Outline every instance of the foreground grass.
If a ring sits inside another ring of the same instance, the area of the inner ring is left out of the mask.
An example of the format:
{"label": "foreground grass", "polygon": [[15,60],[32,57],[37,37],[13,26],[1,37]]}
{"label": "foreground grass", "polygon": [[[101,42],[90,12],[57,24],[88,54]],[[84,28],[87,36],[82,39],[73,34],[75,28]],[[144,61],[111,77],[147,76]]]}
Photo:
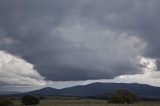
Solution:
{"label": "foreground grass", "polygon": [[[99,100],[83,99],[73,99],[69,100],[68,98],[68,100],[62,99],[48,99],[44,100],[41,100],[40,104],[36,106],[160,106],[160,102],[142,102],[135,104],[108,104],[107,101],[103,100]],[[15,101],[14,101],[16,105],[17,106],[21,106],[20,102],[21,101],[17,100]]]}

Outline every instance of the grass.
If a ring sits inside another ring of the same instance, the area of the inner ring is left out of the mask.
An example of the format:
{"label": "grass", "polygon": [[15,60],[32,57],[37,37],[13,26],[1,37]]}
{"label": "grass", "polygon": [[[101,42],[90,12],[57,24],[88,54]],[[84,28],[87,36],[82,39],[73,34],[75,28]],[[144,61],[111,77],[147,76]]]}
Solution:
{"label": "grass", "polygon": [[[68,100],[64,99],[48,99],[44,100],[41,100],[39,105],[36,106],[160,106],[160,102],[142,102],[135,104],[108,104],[107,101],[103,100],[99,100],[85,99],[66,99]],[[17,106],[21,106],[20,102],[19,100],[15,100],[14,102],[16,105]]]}

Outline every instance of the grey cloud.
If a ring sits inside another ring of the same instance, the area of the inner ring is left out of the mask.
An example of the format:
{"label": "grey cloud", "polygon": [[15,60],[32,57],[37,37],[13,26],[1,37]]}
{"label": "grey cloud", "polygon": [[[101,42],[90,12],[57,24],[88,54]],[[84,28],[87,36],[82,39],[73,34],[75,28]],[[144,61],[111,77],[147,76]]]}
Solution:
{"label": "grey cloud", "polygon": [[159,14],[159,0],[136,0],[132,1],[122,0],[84,0],[80,1],[70,0],[36,0],[32,1],[28,0],[15,0],[11,1],[3,0],[0,3],[0,38],[13,40],[13,43],[7,43],[3,40],[0,44],[0,48],[13,54],[20,56],[35,66],[35,67],[47,80],[80,80],[113,78],[120,75],[127,74],[133,74],[142,73],[136,56],[145,56],[155,58],[159,58],[160,54],[159,30],[160,26],[159,21],[160,16]]}
{"label": "grey cloud", "polygon": [[114,0],[112,1],[105,1],[101,0],[103,1],[94,1],[94,3],[93,4],[89,2],[82,10],[81,15],[87,18],[90,17],[88,18],[92,19],[100,24],[100,26],[104,26],[117,31],[117,30],[122,31],[132,32],[136,34],[137,34],[138,37],[147,41],[148,45],[145,55],[154,58],[156,58],[160,56],[159,49],[160,42],[159,41],[160,37],[159,32],[160,34],[159,28],[160,30],[160,20],[159,22],[160,15],[158,14],[160,1],[158,0],[136,0],[132,1],[120,0],[115,2]]}

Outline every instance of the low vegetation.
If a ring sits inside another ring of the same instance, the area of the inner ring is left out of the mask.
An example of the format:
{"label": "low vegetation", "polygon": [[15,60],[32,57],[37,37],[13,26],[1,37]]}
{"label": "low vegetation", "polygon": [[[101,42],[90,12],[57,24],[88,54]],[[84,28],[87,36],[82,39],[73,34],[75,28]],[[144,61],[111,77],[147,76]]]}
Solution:
{"label": "low vegetation", "polygon": [[0,106],[13,106],[13,103],[11,99],[7,98],[4,98],[0,100]]}
{"label": "low vegetation", "polygon": [[36,105],[40,103],[39,98],[35,96],[27,95],[26,95],[22,97],[21,101],[23,105]]}
{"label": "low vegetation", "polygon": [[[13,103],[11,99],[7,99],[5,98],[0,100],[0,106],[31,106],[35,105],[40,106],[160,106],[160,102],[159,101],[153,102],[145,102],[143,101],[137,102],[138,100],[137,96],[133,93],[127,90],[121,89],[122,90],[117,90],[111,94],[108,98],[109,99],[91,99],[76,97],[72,97],[54,96],[42,96],[38,97],[31,95],[26,95],[22,97],[14,97],[13,101]],[[16,105],[13,105],[14,104]]]}
{"label": "low vegetation", "polygon": [[108,99],[108,103],[124,104],[127,104],[125,103],[129,104],[133,103],[138,102],[138,99],[136,95],[130,91],[129,90],[121,89],[122,90],[117,90],[113,93],[111,95]]}
{"label": "low vegetation", "polygon": [[[85,99],[67,99],[67,100],[51,98],[46,98],[45,100],[41,100],[40,104],[36,105],[39,106],[160,106],[160,102],[142,102],[131,104],[119,104],[107,103],[107,101],[105,100],[101,100]],[[16,100],[13,102],[17,105],[14,106],[22,106],[19,101],[20,100]]]}

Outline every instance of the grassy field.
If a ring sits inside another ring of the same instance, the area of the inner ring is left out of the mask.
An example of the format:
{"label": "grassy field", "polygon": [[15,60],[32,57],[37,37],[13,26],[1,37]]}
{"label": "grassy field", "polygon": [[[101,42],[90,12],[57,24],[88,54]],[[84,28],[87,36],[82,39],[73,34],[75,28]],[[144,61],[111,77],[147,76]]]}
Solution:
{"label": "grassy field", "polygon": [[[39,105],[36,106],[160,106],[160,102],[142,102],[135,104],[108,104],[107,101],[103,100],[99,100],[83,99],[73,99],[69,100],[68,98],[68,100],[62,99],[48,99],[44,100],[41,100]],[[18,100],[13,101],[15,102],[16,106],[21,106],[20,101]]]}

